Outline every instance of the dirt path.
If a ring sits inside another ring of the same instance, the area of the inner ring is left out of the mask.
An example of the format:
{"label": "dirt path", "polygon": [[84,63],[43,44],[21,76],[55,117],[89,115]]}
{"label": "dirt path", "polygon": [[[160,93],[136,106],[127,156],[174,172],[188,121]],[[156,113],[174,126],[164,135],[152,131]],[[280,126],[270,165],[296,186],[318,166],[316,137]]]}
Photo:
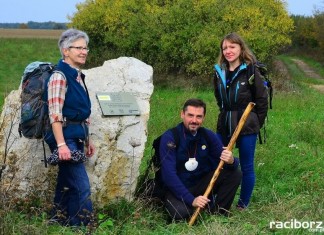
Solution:
{"label": "dirt path", "polygon": [[292,59],[292,61],[294,61],[298,66],[298,67],[302,69],[307,76],[312,78],[319,79],[323,79],[320,75],[315,72],[314,70],[301,60],[297,59]]}
{"label": "dirt path", "polygon": [[[306,75],[307,76],[311,78],[318,79],[323,79],[323,77],[317,73],[309,66],[301,60],[297,59],[292,59],[292,61],[296,63],[300,69],[302,69]],[[318,90],[323,93],[324,93],[324,85],[310,85],[314,88]]]}

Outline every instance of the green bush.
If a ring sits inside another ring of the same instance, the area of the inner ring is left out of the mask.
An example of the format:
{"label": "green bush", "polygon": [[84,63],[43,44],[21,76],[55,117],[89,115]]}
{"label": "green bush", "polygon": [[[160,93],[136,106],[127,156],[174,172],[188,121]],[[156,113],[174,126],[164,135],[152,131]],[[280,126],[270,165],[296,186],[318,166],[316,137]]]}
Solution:
{"label": "green bush", "polygon": [[91,39],[90,45],[93,50],[88,60],[92,64],[99,64],[106,60],[122,56],[133,56],[153,66],[156,71],[171,72],[169,71],[184,72],[188,74],[202,75],[210,72],[213,64],[216,63],[219,52],[219,43],[225,34],[235,31],[242,35],[260,60],[267,61],[278,52],[281,47],[291,43],[289,35],[293,28],[293,22],[289,17],[284,5],[281,1],[271,0],[248,0],[234,1],[216,0],[212,1],[202,0],[178,0],[172,1],[164,0],[93,0],[77,5],[78,11],[71,19],[71,26],[78,28],[87,32]]}

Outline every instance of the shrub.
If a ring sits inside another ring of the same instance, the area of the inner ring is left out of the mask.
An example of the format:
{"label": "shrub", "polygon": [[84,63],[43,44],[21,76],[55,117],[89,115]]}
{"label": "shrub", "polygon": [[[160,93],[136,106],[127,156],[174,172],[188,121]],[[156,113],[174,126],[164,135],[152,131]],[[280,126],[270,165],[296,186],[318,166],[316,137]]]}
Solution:
{"label": "shrub", "polygon": [[[133,56],[153,66],[159,72],[164,71],[175,71],[198,75],[209,73],[219,54],[219,43],[225,34],[235,31],[242,35],[260,60],[266,61],[276,54],[282,46],[290,44],[289,34],[293,28],[293,22],[289,17],[283,2],[274,0],[252,0],[230,1],[220,0],[216,1],[198,0],[177,0],[173,1],[163,0],[97,0],[95,1],[87,1],[83,4],[78,5],[78,11],[71,19],[71,26],[78,28],[87,32],[91,39],[92,54],[89,59],[91,63],[98,63],[108,59],[124,56]],[[94,57],[102,59],[102,61],[93,61]]]}

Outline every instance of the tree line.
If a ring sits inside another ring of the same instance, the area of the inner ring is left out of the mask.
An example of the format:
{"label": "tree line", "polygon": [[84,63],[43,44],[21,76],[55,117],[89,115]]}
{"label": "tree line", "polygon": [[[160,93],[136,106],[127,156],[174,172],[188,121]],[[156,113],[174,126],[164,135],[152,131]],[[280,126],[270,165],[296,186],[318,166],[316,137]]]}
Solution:
{"label": "tree line", "polygon": [[46,22],[39,22],[29,21],[26,23],[0,23],[0,28],[8,29],[12,28],[13,29],[51,29],[58,30],[67,29],[67,23],[59,23],[50,21]]}
{"label": "tree line", "polygon": [[320,61],[324,63],[324,11],[317,10],[313,16],[308,16],[292,15],[291,17],[294,22],[294,30],[291,35],[292,41],[292,49],[296,49],[304,54],[313,56]]}

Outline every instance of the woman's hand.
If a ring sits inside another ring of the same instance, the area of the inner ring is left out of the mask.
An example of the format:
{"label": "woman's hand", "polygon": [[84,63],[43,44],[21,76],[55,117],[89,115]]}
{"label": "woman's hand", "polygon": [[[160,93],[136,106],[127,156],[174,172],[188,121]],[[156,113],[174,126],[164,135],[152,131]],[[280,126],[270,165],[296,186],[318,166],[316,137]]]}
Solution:
{"label": "woman's hand", "polygon": [[58,152],[59,160],[64,160],[64,161],[72,159],[71,158],[71,154],[70,150],[66,144],[63,145],[59,147],[58,148]]}
{"label": "woman's hand", "polygon": [[88,157],[92,157],[94,155],[95,151],[95,147],[89,140],[89,143],[87,147],[86,145],[87,150],[86,148],[86,156]]}

